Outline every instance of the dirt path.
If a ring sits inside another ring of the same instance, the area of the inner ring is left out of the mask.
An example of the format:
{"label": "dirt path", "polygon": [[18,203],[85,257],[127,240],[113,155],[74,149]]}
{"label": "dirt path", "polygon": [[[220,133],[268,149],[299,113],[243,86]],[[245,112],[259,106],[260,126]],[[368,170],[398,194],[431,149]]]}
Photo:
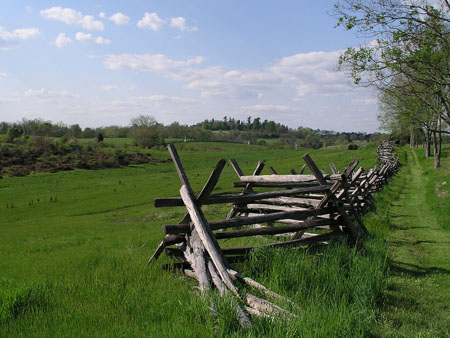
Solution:
{"label": "dirt path", "polygon": [[391,208],[391,218],[393,226],[388,241],[388,249],[390,260],[390,276],[386,298],[386,317],[382,320],[384,328],[382,336],[403,337],[450,337],[450,232],[440,228],[435,218],[428,209],[425,198],[426,181],[416,155],[415,151],[409,151],[406,184],[398,200],[394,201]]}

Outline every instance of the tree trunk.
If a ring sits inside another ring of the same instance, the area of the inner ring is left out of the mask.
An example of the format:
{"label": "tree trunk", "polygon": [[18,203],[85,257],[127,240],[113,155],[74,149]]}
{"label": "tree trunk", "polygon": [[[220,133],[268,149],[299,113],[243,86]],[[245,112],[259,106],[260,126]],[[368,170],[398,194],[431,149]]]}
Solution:
{"label": "tree trunk", "polygon": [[430,136],[431,132],[427,129],[425,131],[425,157],[428,158],[430,157],[431,143],[430,141],[431,135]]}
{"label": "tree trunk", "polygon": [[441,138],[441,134],[435,131],[432,132],[433,137],[433,141],[434,159],[434,168],[436,169],[440,167],[440,154],[441,150],[440,143],[442,141],[438,140],[438,133],[439,135],[439,139]]}

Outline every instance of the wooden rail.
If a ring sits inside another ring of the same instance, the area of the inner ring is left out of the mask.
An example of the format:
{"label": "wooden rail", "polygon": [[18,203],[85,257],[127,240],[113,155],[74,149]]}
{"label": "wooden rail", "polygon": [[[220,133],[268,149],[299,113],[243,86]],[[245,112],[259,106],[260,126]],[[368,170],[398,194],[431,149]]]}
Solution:
{"label": "wooden rail", "polygon": [[[246,283],[275,298],[285,299],[247,277],[241,276],[231,268],[230,263],[244,261],[247,257],[248,253],[256,248],[324,244],[334,240],[345,240],[352,245],[359,245],[368,231],[362,220],[362,213],[374,208],[372,193],[378,191],[398,169],[399,163],[393,152],[393,143],[384,142],[379,145],[377,152],[380,164],[368,171],[360,168],[356,171],[359,161],[356,157],[341,173],[332,162],[330,175],[319,169],[308,153],[303,156],[305,164],[298,173],[293,168],[290,175],[279,175],[275,169],[270,167],[271,175],[261,175],[265,163],[259,161],[252,175],[246,177],[234,158],[229,161],[235,172],[238,180],[232,185],[242,190],[218,194],[212,194],[226,163],[224,159],[220,159],[198,196],[194,194],[175,147],[170,144],[168,148],[181,183],[180,197],[156,198],[154,202],[155,207],[171,207],[182,206],[186,208],[186,215],[176,224],[167,224],[162,227],[164,237],[148,263],[155,262],[164,250],[167,256],[177,262],[163,267],[180,268],[187,276],[197,279],[202,292],[214,287],[218,289],[221,294],[230,293],[235,297],[236,314],[242,327],[249,327],[251,323],[248,314],[266,316],[291,316],[290,313],[276,305],[248,294],[244,295],[234,282]],[[231,204],[231,209],[225,219],[208,221],[202,210],[202,205]],[[235,238],[248,238],[262,235],[268,242],[258,246],[253,245],[234,247],[223,247],[220,241]],[[255,187],[271,189],[264,191],[254,191]],[[312,174],[303,174],[308,167]]]}

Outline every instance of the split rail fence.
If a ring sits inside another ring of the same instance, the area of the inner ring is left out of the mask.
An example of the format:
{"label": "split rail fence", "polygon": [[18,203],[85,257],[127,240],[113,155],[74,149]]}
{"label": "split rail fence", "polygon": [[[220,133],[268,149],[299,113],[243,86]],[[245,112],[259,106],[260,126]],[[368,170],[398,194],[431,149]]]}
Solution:
{"label": "split rail fence", "polygon": [[[169,144],[168,149],[181,182],[180,197],[156,198],[154,202],[155,207],[186,207],[186,214],[177,224],[169,224],[162,227],[163,239],[150,259],[149,263],[155,262],[163,252],[176,262],[161,266],[165,268],[176,268],[198,281],[202,293],[215,287],[223,295],[231,292],[236,299],[235,303],[236,313],[242,327],[248,327],[252,324],[247,314],[266,317],[283,316],[292,316],[289,312],[269,301],[245,292],[237,287],[237,282],[256,289],[266,297],[274,301],[282,299],[284,304],[293,303],[284,297],[275,293],[252,279],[241,275],[230,267],[232,263],[245,261],[248,257],[249,252],[257,248],[319,244],[325,244],[333,240],[344,240],[359,246],[367,231],[362,219],[362,214],[367,210],[375,208],[372,193],[377,192],[398,169],[399,163],[393,152],[393,143],[383,141],[378,148],[379,165],[367,171],[362,168],[356,169],[360,161],[356,158],[340,173],[332,162],[329,175],[319,168],[307,153],[303,157],[305,164],[298,172],[292,169],[290,175],[279,175],[273,167],[269,167],[273,175],[260,175],[266,163],[259,161],[252,175],[245,175],[235,159],[229,160],[237,176],[237,182],[233,183],[233,188],[240,188],[238,192],[212,194],[227,160],[220,159],[200,193],[196,195],[192,189],[175,147]],[[273,236],[271,243],[255,246],[225,247],[219,244],[219,240],[235,238],[262,236],[268,237]],[[202,210],[202,205],[222,204],[233,205],[225,219],[211,221],[207,220]],[[312,174],[303,174],[307,166]],[[240,304],[247,304],[243,309]]]}

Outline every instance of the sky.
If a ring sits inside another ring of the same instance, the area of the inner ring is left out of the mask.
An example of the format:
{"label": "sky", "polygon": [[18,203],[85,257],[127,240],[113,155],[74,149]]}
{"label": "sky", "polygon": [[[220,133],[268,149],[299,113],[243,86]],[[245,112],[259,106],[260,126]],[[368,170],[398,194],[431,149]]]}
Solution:
{"label": "sky", "polygon": [[141,115],[152,115],[159,122],[167,125],[175,121],[185,124],[192,124],[213,118],[222,120],[225,116],[246,121],[248,117],[274,120],[295,129],[300,126],[326,130],[373,132],[378,130],[376,93],[371,89],[355,87],[347,75],[337,70],[338,57],[348,47],[362,44],[351,32],[335,27],[336,19],[330,15],[333,1],[273,0],[147,0],[88,0],[59,1],[31,0],[0,0],[0,121],[14,122],[18,120],[39,118],[69,125],[78,123],[82,128],[114,125],[129,126],[131,118]]}

